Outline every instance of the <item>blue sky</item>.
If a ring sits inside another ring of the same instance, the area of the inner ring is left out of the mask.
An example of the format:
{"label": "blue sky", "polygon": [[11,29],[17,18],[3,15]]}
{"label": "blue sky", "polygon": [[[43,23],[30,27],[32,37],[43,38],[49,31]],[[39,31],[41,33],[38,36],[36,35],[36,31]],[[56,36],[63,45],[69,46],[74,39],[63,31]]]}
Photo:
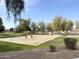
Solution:
{"label": "blue sky", "polygon": [[[22,19],[23,17],[25,19],[30,17],[31,19],[32,17],[32,22],[38,22],[43,21],[47,23],[52,21],[54,17],[55,16],[59,15],[69,19],[73,21],[79,20],[79,0],[25,0],[25,9],[22,15]],[[2,17],[4,26],[7,28],[15,27],[17,25],[15,24],[14,23],[13,18],[12,18],[8,20],[7,19],[6,10],[4,2],[4,0],[1,0],[0,7],[0,17]]]}

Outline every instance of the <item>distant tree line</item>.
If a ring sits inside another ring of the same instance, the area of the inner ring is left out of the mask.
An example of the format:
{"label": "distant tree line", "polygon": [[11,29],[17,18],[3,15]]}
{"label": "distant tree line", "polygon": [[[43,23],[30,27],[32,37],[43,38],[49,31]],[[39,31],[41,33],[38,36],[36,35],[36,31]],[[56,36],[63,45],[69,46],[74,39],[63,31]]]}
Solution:
{"label": "distant tree line", "polygon": [[56,16],[55,18],[54,16],[53,22],[51,24],[52,30],[57,31],[59,34],[61,30],[62,31],[68,33],[69,30],[70,32],[73,28],[73,24],[74,25],[72,21],[67,19],[68,18],[64,18],[60,16]]}
{"label": "distant tree line", "polygon": [[33,31],[33,33],[40,31],[40,32],[44,32],[46,29],[46,24],[43,22],[39,22],[38,24],[34,22],[31,22],[31,18],[27,18],[29,19],[19,19],[19,24],[16,28],[17,33],[18,32],[25,31]]}
{"label": "distant tree line", "polygon": [[[61,16],[55,16],[52,22],[50,22],[46,24],[46,23],[42,21],[37,23],[35,22],[31,22],[32,19],[31,18],[25,19],[21,19],[17,20],[19,21],[18,27],[17,25],[16,28],[10,28],[10,31],[12,31],[16,30],[16,32],[29,31],[31,31],[32,29],[33,33],[38,32],[42,32],[43,33],[47,31],[48,32],[49,32],[53,33],[54,31],[58,33],[61,33],[61,31],[65,33],[68,33],[68,31],[72,31],[74,24],[72,21],[66,18],[64,18]],[[4,31],[5,29],[4,25],[3,24],[1,16],[0,19],[0,32]],[[75,22],[76,28],[77,29],[79,30],[79,21],[77,21]]]}
{"label": "distant tree line", "polygon": [[37,32],[42,32],[43,33],[47,31],[50,32],[54,33],[52,32],[55,31],[59,33],[62,31],[68,33],[69,30],[70,32],[73,28],[73,24],[74,25],[72,21],[67,19],[68,18],[64,18],[60,16],[55,16],[52,22],[45,24],[46,23],[42,21],[38,23],[32,22],[31,23],[31,18],[25,19],[19,19],[19,24],[16,28],[16,30],[20,32],[21,31],[31,31],[31,29],[34,33]]}

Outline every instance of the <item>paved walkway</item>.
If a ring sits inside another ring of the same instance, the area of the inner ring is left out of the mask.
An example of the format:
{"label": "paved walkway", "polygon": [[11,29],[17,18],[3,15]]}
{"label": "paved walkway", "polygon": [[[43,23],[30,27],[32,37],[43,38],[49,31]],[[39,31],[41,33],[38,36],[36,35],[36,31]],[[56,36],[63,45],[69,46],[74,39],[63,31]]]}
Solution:
{"label": "paved walkway", "polygon": [[65,37],[72,37],[70,38],[75,37],[73,38],[78,37],[79,37],[79,35],[68,35]]}
{"label": "paved walkway", "polygon": [[60,35],[33,35],[33,37],[32,39],[30,35],[29,34],[25,40],[25,37],[24,36],[20,37],[7,38],[4,38],[0,39],[0,41],[12,42],[13,43],[25,44],[32,45],[36,46],[46,42],[50,40],[52,40],[56,38],[60,37]]}

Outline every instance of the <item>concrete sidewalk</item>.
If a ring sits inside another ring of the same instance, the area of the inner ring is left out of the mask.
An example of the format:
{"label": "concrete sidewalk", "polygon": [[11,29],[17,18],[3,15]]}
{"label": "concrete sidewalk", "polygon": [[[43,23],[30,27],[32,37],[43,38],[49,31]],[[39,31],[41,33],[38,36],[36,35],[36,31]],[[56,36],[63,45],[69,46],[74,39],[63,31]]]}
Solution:
{"label": "concrete sidewalk", "polygon": [[0,39],[0,41],[10,42],[14,43],[25,44],[36,46],[37,46],[50,40],[52,40],[61,36],[62,35],[33,35],[33,37],[32,39],[30,35],[28,35],[26,40],[24,36],[20,37],[7,38],[4,38]]}

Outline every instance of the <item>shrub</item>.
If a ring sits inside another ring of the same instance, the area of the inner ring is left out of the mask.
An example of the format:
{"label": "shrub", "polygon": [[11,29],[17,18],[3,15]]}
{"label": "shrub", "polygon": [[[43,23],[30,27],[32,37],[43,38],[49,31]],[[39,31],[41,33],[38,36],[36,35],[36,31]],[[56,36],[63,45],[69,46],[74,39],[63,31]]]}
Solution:
{"label": "shrub", "polygon": [[67,49],[76,49],[76,47],[77,39],[71,38],[64,38],[64,42]]}
{"label": "shrub", "polygon": [[11,33],[14,29],[12,28],[10,28]]}
{"label": "shrub", "polygon": [[56,52],[56,47],[52,45],[50,45],[50,51],[52,52]]}

